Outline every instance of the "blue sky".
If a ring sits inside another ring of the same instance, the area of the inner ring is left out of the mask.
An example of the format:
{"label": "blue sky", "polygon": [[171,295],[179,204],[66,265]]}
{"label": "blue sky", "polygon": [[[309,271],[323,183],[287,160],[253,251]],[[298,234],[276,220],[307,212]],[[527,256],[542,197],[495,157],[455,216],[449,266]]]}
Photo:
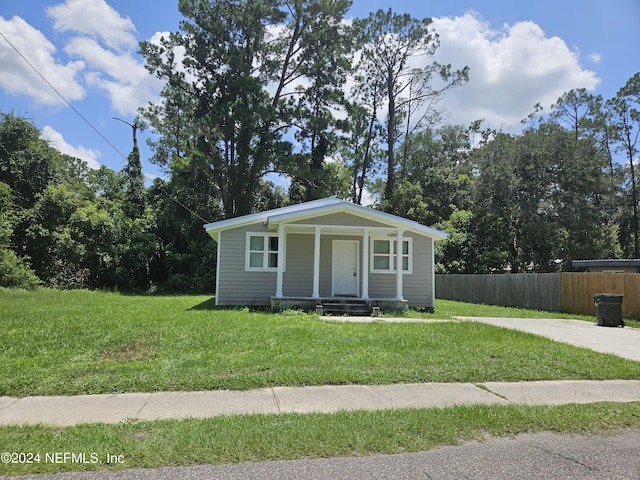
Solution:
{"label": "blue sky", "polygon": [[[470,66],[470,82],[448,95],[439,106],[445,108],[449,122],[466,124],[481,117],[493,128],[516,132],[537,101],[547,108],[564,92],[572,88],[583,88],[609,99],[640,67],[638,48],[640,41],[640,3],[636,0],[532,0],[527,2],[503,0],[446,0],[414,1],[354,0],[349,16],[365,17],[373,10],[392,7],[398,13],[409,13],[418,18],[433,17],[433,26],[442,41],[436,59],[459,67]],[[0,31],[117,150],[126,156],[131,151],[131,130],[113,116],[132,121],[136,108],[157,98],[161,84],[147,73],[137,52],[137,42],[177,29],[180,18],[176,0],[0,0]],[[126,161],[71,109],[30,68],[0,36],[0,111],[28,117],[43,131],[43,135],[62,151],[81,158],[94,167],[103,164],[119,171]],[[152,175],[162,174],[157,167],[146,162],[151,152],[143,145],[146,132],[140,134],[144,171]]]}

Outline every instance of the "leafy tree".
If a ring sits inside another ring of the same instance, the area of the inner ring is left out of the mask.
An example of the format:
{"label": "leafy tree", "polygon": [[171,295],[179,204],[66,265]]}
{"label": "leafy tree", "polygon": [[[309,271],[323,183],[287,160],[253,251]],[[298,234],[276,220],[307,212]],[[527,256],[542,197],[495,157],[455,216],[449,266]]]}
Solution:
{"label": "leafy tree", "polygon": [[612,226],[604,199],[612,193],[606,173],[607,160],[592,138],[575,139],[575,134],[553,122],[543,123],[537,129],[531,128],[518,136],[500,134],[473,154],[477,177],[473,211],[476,223],[475,236],[482,246],[478,268],[481,272],[509,268],[513,271],[551,271],[558,268],[557,261],[562,259],[568,266],[574,258],[591,258],[615,254],[616,248],[611,234]]}
{"label": "leafy tree", "polygon": [[597,104],[597,98],[587,93],[585,88],[571,90],[563,94],[552,107],[551,119],[564,123],[570,131],[574,132],[574,137],[576,141],[585,135],[591,124],[590,120],[594,112],[594,108]]}
{"label": "leafy tree", "polygon": [[127,158],[127,164],[124,169],[125,181],[125,202],[124,209],[128,217],[134,219],[140,217],[144,212],[146,205],[146,191],[144,185],[144,179],[137,139],[137,131],[140,126],[141,121],[137,118],[133,124],[120,119],[117,119],[130,126],[132,130],[133,147],[131,152]]}
{"label": "leafy tree", "polygon": [[449,273],[454,274],[475,273],[477,266],[477,253],[478,241],[473,234],[474,224],[473,212],[469,210],[459,210],[452,213],[448,219],[433,226],[447,232],[450,236],[442,241],[436,242],[435,247],[436,273]]}
{"label": "leafy tree", "polygon": [[618,151],[624,154],[629,174],[629,183],[628,187],[631,211],[628,230],[631,241],[623,241],[626,252],[636,258],[640,257],[640,249],[637,180],[635,160],[639,150],[638,145],[640,134],[640,73],[635,73],[618,92],[616,96],[608,101],[607,104],[614,133],[614,140]]}
{"label": "leafy tree", "polygon": [[[292,20],[286,28],[293,30],[290,37],[296,37],[296,32],[300,31],[299,54],[306,60],[296,65],[297,74],[306,81],[296,87],[293,122],[295,131],[295,138],[301,151],[297,158],[303,157],[304,167],[293,171],[295,179],[305,191],[304,200],[308,201],[330,195],[331,188],[324,171],[325,161],[334,152],[336,143],[336,130],[344,129],[344,122],[337,121],[334,116],[334,112],[343,108],[345,102],[343,86],[351,69],[350,54],[352,50],[352,36],[347,26],[342,20],[351,4],[348,0],[310,2],[302,0],[290,2]],[[285,173],[290,175],[289,169],[285,169]]]}
{"label": "leafy tree", "polygon": [[26,231],[25,246],[25,252],[31,259],[34,270],[38,276],[49,286],[56,287],[88,286],[89,274],[82,265],[86,247],[74,237],[72,228],[69,222],[72,215],[83,204],[83,199],[75,192],[71,191],[63,184],[49,186],[41,193],[36,196],[36,202],[33,208],[26,212],[25,217],[29,225]]}
{"label": "leafy tree", "polygon": [[16,208],[31,208],[36,200],[36,195],[41,192],[50,184],[61,182],[61,177],[58,160],[61,155],[44,140],[40,138],[40,130],[27,120],[10,114],[0,113],[0,181],[8,185],[12,189],[13,201]]}
{"label": "leafy tree", "polygon": [[11,239],[13,231],[14,213],[11,189],[7,184],[0,182],[0,287],[13,287],[31,289],[37,287],[41,282],[31,269],[29,263],[23,258],[19,258],[11,248]]}
{"label": "leafy tree", "polygon": [[[339,154],[351,172],[351,196],[353,203],[362,204],[364,190],[369,178],[376,175],[383,156],[382,150],[378,148],[379,132],[379,126],[377,122],[377,114],[378,96],[374,93],[372,97],[365,95],[355,98],[353,102],[347,102],[347,112],[346,129],[348,133],[341,140],[339,144]],[[371,105],[360,104],[360,100],[366,101],[371,100]],[[357,89],[353,92],[357,94]]]}
{"label": "leafy tree", "polygon": [[[350,3],[346,1],[282,1],[242,0],[220,1],[180,0],[179,7],[186,20],[181,23],[181,31],[172,34],[158,45],[143,41],[141,47],[148,69],[167,82],[163,95],[164,105],[147,108],[143,114],[163,137],[155,158],[170,162],[170,169],[178,161],[192,161],[195,156],[205,156],[213,175],[225,216],[230,217],[251,213],[255,208],[254,200],[265,175],[279,169],[281,160],[289,158],[292,150],[291,142],[283,139],[283,135],[297,125],[299,138],[310,142],[309,171],[318,170],[330,148],[331,106],[339,101],[336,87],[344,76],[347,65],[343,58],[348,47],[342,40],[342,17]],[[175,53],[180,48],[184,53],[184,60],[179,63]]]}
{"label": "leafy tree", "polygon": [[[363,44],[358,78],[366,85],[359,90],[373,96],[374,103],[383,98],[386,105],[386,127],[383,134],[386,151],[386,182],[384,196],[387,200],[391,198],[394,186],[396,162],[396,145],[401,137],[399,126],[403,116],[408,117],[422,105],[429,101],[433,103],[446,91],[465,82],[468,77],[468,67],[453,72],[451,65],[441,65],[434,61],[424,67],[417,68],[413,66],[415,59],[422,57],[432,57],[439,46],[438,36],[428,29],[433,20],[426,18],[419,21],[407,14],[401,15],[390,10],[371,13],[367,19],[357,21],[354,26],[362,34]],[[436,81],[443,82],[436,86]]]}
{"label": "leafy tree", "polygon": [[[154,287],[162,290],[201,293],[211,292],[215,283],[216,252],[211,240],[202,228],[204,223],[221,219],[223,215],[215,193],[217,187],[211,180],[212,173],[205,156],[194,156],[191,162],[175,163],[170,182],[157,178],[150,189],[151,207],[155,224],[153,231],[157,239],[158,245],[157,251],[149,264],[150,279]],[[259,201],[269,203],[263,191]],[[183,205],[194,205],[195,209],[191,212]]]}
{"label": "leafy tree", "polygon": [[484,273],[494,271],[503,271],[509,267],[515,258],[518,241],[516,223],[519,213],[516,200],[519,180],[512,164],[516,157],[516,146],[515,138],[508,134],[498,133],[492,140],[473,152],[472,159],[477,177],[474,185],[473,210],[478,242],[481,242],[478,248],[479,256],[475,268],[469,273]]}
{"label": "leafy tree", "polygon": [[[89,170],[85,162],[60,153],[41,139],[37,128],[27,120],[5,115],[0,123],[0,133],[2,137],[0,173],[9,183],[0,182],[0,285],[32,287],[41,282],[47,286],[65,288],[117,288],[127,290],[139,290],[148,288],[148,264],[157,247],[152,230],[154,223],[152,212],[144,208],[146,191],[142,184],[138,157],[132,158],[128,170],[119,174],[103,166],[98,170]],[[15,192],[13,188],[22,188],[22,192]]]}
{"label": "leafy tree", "polygon": [[[441,222],[449,218],[454,211],[469,208],[472,177],[472,168],[467,156],[470,148],[469,130],[461,126],[446,125],[438,129],[426,129],[409,135],[402,146],[406,153],[399,166],[398,178],[413,187],[424,202],[424,214],[421,222],[429,225]],[[391,212],[397,204],[396,195],[394,192],[387,208]]]}

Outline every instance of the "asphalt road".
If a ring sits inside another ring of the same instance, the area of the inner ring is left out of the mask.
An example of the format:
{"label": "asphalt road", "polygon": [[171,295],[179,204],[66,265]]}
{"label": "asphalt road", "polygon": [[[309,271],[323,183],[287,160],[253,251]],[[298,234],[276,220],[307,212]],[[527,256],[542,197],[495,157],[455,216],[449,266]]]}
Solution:
{"label": "asphalt road", "polygon": [[175,467],[155,469],[135,469],[118,472],[100,472],[18,477],[21,479],[76,480],[197,480],[203,479],[282,480],[376,480],[380,479],[409,480],[423,479],[436,480],[489,480],[513,479],[524,480],[554,479],[571,480],[640,480],[640,431],[630,431],[612,436],[562,436],[549,433],[521,435],[513,438],[498,438],[451,447],[442,447],[424,452],[389,455],[280,461],[213,466]]}

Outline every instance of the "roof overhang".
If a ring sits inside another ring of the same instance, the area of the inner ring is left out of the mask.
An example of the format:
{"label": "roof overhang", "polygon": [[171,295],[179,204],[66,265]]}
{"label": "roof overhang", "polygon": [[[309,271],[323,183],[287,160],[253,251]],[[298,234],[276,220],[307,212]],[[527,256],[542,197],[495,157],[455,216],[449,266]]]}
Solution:
{"label": "roof overhang", "polygon": [[571,264],[575,267],[640,267],[640,259],[595,259],[591,260],[573,260]]}
{"label": "roof overhang", "polygon": [[417,222],[394,215],[351,203],[334,197],[304,203],[212,223],[204,225],[204,229],[214,240],[218,240],[219,232],[247,225],[258,223],[263,223],[268,229],[275,230],[281,225],[307,221],[320,216],[338,213],[345,213],[378,223],[384,226],[411,232],[438,240],[447,239],[448,233],[421,224]]}

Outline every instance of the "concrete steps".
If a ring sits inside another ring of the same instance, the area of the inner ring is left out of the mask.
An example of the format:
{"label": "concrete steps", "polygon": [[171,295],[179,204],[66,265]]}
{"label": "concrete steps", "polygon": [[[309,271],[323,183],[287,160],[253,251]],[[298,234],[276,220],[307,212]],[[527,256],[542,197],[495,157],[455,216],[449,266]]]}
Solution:
{"label": "concrete steps", "polygon": [[344,299],[328,299],[323,301],[317,305],[317,309],[321,306],[323,315],[338,315],[361,316],[372,316],[373,308],[368,301],[364,300],[352,299],[346,298]]}

